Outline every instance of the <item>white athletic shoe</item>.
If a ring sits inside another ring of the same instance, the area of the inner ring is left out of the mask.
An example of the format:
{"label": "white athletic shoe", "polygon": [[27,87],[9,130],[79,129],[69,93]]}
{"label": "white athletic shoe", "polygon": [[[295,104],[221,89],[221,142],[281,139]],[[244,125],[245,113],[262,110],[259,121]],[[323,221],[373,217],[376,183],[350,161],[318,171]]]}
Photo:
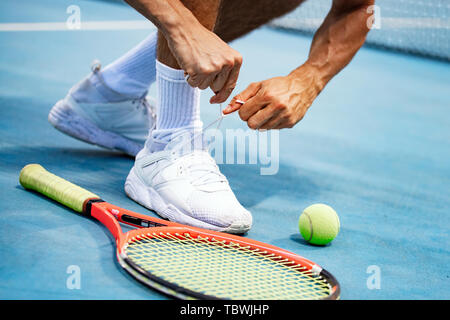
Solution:
{"label": "white athletic shoe", "polygon": [[154,211],[164,218],[183,224],[219,231],[233,233],[243,233],[249,230],[252,224],[252,215],[238,201],[233,193],[225,176],[220,171],[214,160],[206,150],[198,149],[187,151],[180,151],[180,139],[174,138],[163,151],[155,152],[150,154],[144,149],[137,155],[135,163],[126,180],[125,191],[130,198],[147,208]]}
{"label": "white athletic shoe", "polygon": [[65,98],[57,102],[51,110],[48,116],[48,120],[55,128],[64,133],[80,140],[106,148],[120,151],[132,156],[135,156],[143,147],[150,130],[156,122],[155,115],[155,103],[150,97],[145,97],[138,99],[129,99],[121,102],[105,103],[79,103],[73,98],[72,93],[77,87],[90,85],[87,77],[74,87],[69,92]]}

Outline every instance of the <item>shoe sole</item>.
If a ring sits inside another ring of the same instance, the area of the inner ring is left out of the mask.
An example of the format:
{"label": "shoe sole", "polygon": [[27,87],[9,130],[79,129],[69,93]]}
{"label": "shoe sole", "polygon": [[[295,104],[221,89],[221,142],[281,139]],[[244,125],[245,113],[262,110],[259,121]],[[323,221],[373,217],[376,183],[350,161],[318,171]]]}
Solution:
{"label": "shoe sole", "polygon": [[223,232],[238,234],[242,234],[249,230],[250,226],[239,224],[241,223],[234,223],[227,227],[221,227],[215,226],[194,218],[178,209],[174,206],[165,202],[163,198],[158,193],[154,188],[146,186],[138,177],[134,172],[134,167],[130,172],[126,180],[124,189],[128,197],[142,206],[156,213],[163,218],[182,224]]}
{"label": "shoe sole", "polygon": [[112,150],[122,152],[134,157],[144,146],[113,132],[103,130],[89,120],[80,116],[74,112],[72,108],[62,100],[59,100],[54,106],[49,113],[48,120],[54,127],[65,134],[84,142]]}

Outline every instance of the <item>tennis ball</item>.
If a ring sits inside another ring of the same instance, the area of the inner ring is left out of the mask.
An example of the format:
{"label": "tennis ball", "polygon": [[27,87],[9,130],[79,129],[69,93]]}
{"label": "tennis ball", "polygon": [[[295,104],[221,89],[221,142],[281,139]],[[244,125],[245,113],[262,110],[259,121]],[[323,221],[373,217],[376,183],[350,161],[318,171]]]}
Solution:
{"label": "tennis ball", "polygon": [[305,209],[300,216],[299,221],[299,229],[301,234],[306,241],[312,244],[320,245],[324,245],[332,241],[336,237],[339,232],[340,226],[339,218],[334,209],[327,205],[323,204],[313,204]]}

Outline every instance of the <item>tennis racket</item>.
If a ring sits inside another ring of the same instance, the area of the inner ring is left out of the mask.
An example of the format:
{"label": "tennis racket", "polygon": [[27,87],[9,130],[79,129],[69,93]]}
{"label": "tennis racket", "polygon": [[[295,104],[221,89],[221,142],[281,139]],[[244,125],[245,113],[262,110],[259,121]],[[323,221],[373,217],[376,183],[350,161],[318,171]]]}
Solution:
{"label": "tennis racket", "polygon": [[[96,195],[49,172],[37,164],[30,164],[21,169],[19,181],[24,188],[36,191],[86,216],[99,220],[115,237],[118,263],[134,278],[148,286],[173,297],[187,299],[339,299],[340,290],[337,280],[328,272],[316,264],[298,255],[273,246],[238,236],[187,226],[137,213],[109,204]],[[136,227],[125,233],[121,230],[119,222]]]}

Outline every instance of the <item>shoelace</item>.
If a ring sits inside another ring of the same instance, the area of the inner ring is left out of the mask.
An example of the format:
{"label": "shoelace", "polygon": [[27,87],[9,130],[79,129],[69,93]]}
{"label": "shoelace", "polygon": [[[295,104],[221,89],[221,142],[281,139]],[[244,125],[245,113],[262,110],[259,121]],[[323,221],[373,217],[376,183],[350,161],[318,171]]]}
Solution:
{"label": "shoelace", "polygon": [[[188,157],[194,161],[188,161],[186,168],[191,172],[191,183],[196,186],[206,185],[212,183],[227,183],[227,179],[225,177],[220,171],[214,160],[213,160],[208,151],[209,146],[207,144],[206,149],[199,151],[195,151]],[[218,130],[225,116],[222,112],[222,104],[220,104],[220,108],[219,110],[220,116],[205,127],[202,131],[192,134],[191,138],[177,146],[172,152],[174,154],[188,144],[191,144],[198,136],[203,136],[203,132],[211,127],[218,122],[217,128]]]}
{"label": "shoelace", "polygon": [[156,115],[154,111],[148,101],[146,97],[143,97],[138,99],[134,99],[130,102],[134,105],[136,104],[137,105],[137,109],[142,109],[144,110],[144,114],[148,116],[148,120],[152,122],[154,127],[156,124]]}
{"label": "shoelace", "polygon": [[186,167],[190,172],[191,182],[194,186],[198,186],[210,184],[215,183],[226,183],[227,181],[224,175],[220,173],[219,169],[207,151],[196,151],[190,155],[186,161]]}
{"label": "shoelace", "polygon": [[[191,138],[187,140],[182,143],[178,144],[173,150],[172,153],[175,154],[181,149],[183,149],[186,145],[191,144],[192,144],[194,140],[200,136],[203,136],[203,132],[210,128],[211,127],[215,124],[218,123],[217,129],[219,129],[223,119],[227,116],[221,113],[220,117],[215,120],[209,124],[202,130],[198,132],[191,134]],[[208,145],[207,148],[209,147]]]}
{"label": "shoelace", "polygon": [[140,102],[139,106],[144,108],[146,109],[153,120],[156,121],[156,115],[154,111],[151,107],[147,99],[145,97],[139,100]]}

